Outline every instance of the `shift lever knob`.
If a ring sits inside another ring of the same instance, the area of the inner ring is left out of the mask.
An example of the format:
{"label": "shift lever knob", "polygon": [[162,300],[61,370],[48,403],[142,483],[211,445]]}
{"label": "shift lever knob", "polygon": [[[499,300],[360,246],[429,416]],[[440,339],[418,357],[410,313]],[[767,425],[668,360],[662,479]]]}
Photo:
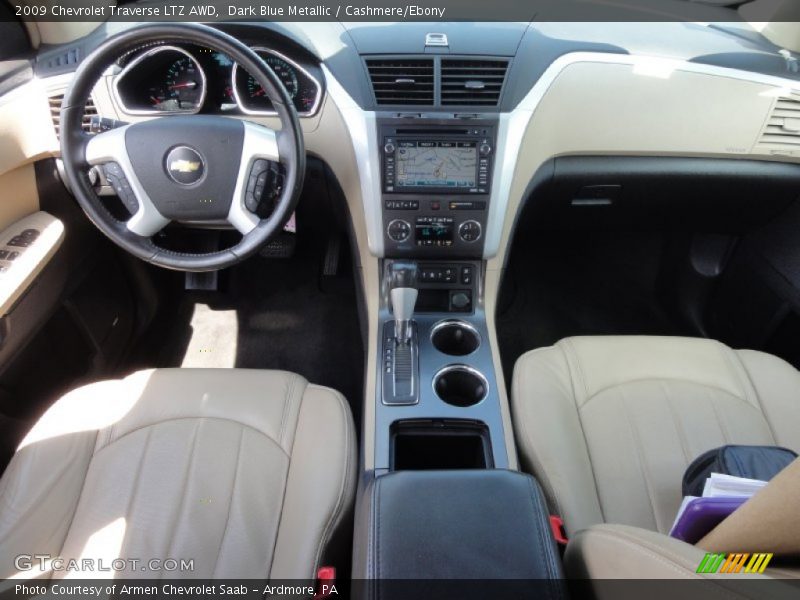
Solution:
{"label": "shift lever knob", "polygon": [[410,322],[413,315],[418,293],[417,289],[408,287],[393,288],[390,293],[395,320],[395,336],[398,342],[404,343],[410,340],[411,334]]}
{"label": "shift lever knob", "polygon": [[405,343],[409,341],[411,336],[410,322],[412,318],[418,294],[416,287],[417,275],[417,267],[415,263],[394,262],[389,267],[390,299],[395,320],[395,338],[400,343]]}

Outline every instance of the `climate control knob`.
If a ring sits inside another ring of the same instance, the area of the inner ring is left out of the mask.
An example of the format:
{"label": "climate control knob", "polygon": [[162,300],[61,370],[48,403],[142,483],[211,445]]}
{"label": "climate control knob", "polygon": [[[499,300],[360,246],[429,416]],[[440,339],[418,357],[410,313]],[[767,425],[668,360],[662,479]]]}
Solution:
{"label": "climate control knob", "polygon": [[401,219],[395,219],[390,222],[387,228],[387,234],[390,239],[398,243],[406,241],[409,237],[411,233],[411,225],[407,222]]}
{"label": "climate control knob", "polygon": [[469,220],[464,222],[460,225],[458,230],[460,239],[465,242],[470,243],[477,241],[481,236],[482,231],[480,223],[474,220]]}

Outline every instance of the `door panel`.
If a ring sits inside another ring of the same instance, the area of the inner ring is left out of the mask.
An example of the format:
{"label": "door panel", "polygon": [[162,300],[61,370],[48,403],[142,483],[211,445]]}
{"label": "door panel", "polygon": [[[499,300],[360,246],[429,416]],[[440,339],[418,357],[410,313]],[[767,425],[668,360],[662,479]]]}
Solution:
{"label": "door panel", "polygon": [[34,80],[9,92],[0,98],[0,175],[31,163],[38,159],[53,155],[58,149],[58,143],[52,121],[48,97],[43,83],[39,80]]}
{"label": "door panel", "polygon": [[35,169],[31,163],[13,169],[0,175],[0,231],[2,231],[25,216],[33,214],[39,210],[39,201],[36,183]]}

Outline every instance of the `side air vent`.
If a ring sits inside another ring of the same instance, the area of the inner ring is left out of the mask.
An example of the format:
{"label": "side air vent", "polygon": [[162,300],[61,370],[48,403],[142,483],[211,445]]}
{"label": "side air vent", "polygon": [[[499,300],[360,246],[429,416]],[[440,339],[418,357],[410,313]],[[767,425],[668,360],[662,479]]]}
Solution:
{"label": "side air vent", "polygon": [[790,147],[800,150],[800,93],[793,92],[786,96],[778,97],[759,140],[759,145],[774,147]]}
{"label": "side air vent", "polygon": [[[48,98],[51,117],[57,138],[60,134],[61,106],[63,99],[63,94],[57,94]],[[86,104],[82,120],[82,127],[85,132],[90,132],[92,118],[98,115],[96,108],[91,97]]]}
{"label": "side air vent", "polygon": [[433,60],[429,59],[409,60],[397,59],[369,59],[366,61],[377,105],[432,105],[434,101],[434,73]]}
{"label": "side air vent", "polygon": [[443,59],[441,63],[441,105],[463,105],[496,106],[499,101],[508,65],[507,60],[451,59]]}

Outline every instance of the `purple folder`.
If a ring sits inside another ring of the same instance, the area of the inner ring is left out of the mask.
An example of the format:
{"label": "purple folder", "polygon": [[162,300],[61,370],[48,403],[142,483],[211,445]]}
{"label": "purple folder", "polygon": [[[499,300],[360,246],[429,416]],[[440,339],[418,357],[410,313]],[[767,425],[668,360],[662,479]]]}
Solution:
{"label": "purple folder", "polygon": [[682,540],[688,543],[693,544],[697,542],[740,506],[750,498],[746,497],[701,497],[689,501],[684,511],[670,533],[672,537]]}

